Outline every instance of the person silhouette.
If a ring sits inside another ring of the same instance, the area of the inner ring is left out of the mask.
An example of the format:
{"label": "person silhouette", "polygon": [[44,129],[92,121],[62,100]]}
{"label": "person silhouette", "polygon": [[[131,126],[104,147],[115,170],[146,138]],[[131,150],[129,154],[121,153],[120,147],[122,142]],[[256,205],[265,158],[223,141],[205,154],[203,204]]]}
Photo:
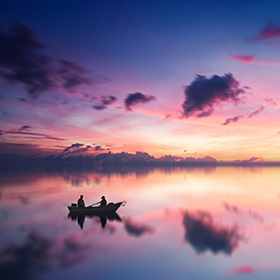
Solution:
{"label": "person silhouette", "polygon": [[102,201],[96,203],[100,203],[100,206],[98,207],[103,207],[107,205],[107,202],[104,195],[103,197],[102,195],[101,200]]}
{"label": "person silhouette", "polygon": [[83,208],[85,207],[85,204],[83,199],[83,195],[81,195],[77,202],[78,206],[78,207]]}

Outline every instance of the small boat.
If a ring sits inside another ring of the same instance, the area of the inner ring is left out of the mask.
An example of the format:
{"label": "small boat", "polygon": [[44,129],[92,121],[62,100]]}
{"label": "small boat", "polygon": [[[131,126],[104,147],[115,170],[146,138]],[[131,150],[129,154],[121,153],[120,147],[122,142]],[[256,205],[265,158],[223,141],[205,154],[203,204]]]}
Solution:
{"label": "small boat", "polygon": [[122,204],[123,206],[127,203],[124,201],[116,203],[110,203],[105,206],[94,207],[90,206],[82,208],[83,207],[77,207],[77,205],[75,204],[70,205],[72,206],[67,206],[68,209],[70,213],[81,214],[92,214],[97,213],[95,214],[110,213],[114,213]]}

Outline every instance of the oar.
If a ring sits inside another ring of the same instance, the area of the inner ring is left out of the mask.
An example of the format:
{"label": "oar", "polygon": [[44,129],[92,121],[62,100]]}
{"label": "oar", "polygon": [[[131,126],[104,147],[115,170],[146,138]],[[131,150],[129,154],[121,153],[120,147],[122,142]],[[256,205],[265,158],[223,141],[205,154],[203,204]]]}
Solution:
{"label": "oar", "polygon": [[95,203],[88,206],[91,206],[95,205],[101,202],[99,202]]}

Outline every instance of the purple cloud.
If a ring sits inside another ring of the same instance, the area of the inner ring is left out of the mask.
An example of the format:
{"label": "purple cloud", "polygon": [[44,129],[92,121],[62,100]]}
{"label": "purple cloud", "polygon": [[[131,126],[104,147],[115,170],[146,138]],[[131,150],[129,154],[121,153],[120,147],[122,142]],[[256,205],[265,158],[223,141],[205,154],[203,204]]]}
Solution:
{"label": "purple cloud", "polygon": [[145,95],[141,93],[137,92],[129,94],[128,94],[127,98],[124,100],[125,106],[128,111],[132,111],[131,107],[137,104],[142,103],[146,103],[156,99],[154,96],[150,95]]}
{"label": "purple cloud", "polygon": [[221,125],[227,125],[232,122],[236,122],[241,118],[243,118],[243,115],[240,115],[236,116],[232,118],[227,118],[223,124]]}
{"label": "purple cloud", "polygon": [[74,144],[73,144],[69,147],[68,147],[65,149],[64,150],[62,153],[64,153],[68,151],[73,148],[78,148],[84,146],[84,144],[78,143]]}
{"label": "purple cloud", "polygon": [[210,115],[214,112],[214,107],[222,102],[232,101],[236,103],[240,102],[240,94],[245,93],[244,89],[238,87],[240,83],[235,79],[231,73],[221,76],[215,75],[208,79],[204,76],[198,75],[194,81],[190,85],[186,87],[185,92],[185,96],[186,98],[182,106],[183,108],[183,115],[186,119],[191,116],[201,117],[205,117]]}
{"label": "purple cloud", "polygon": [[25,125],[26,126],[22,126],[19,130],[19,131],[26,130],[27,130],[33,127],[29,126]]}
{"label": "purple cloud", "polygon": [[100,103],[101,104],[95,105],[92,107],[97,110],[102,110],[107,108],[107,106],[115,102],[118,99],[114,96],[101,96]]}
{"label": "purple cloud", "polygon": [[76,87],[82,84],[89,84],[93,82],[93,80],[86,77],[87,70],[73,62],[62,60],[56,60],[42,53],[42,51],[45,47],[42,43],[37,40],[37,35],[33,30],[19,22],[15,21],[9,31],[0,30],[0,77],[4,80],[13,84],[21,84],[32,98],[37,98],[40,93],[61,88],[70,92],[74,91]]}
{"label": "purple cloud", "polygon": [[248,116],[248,118],[251,118],[256,115],[263,111],[265,107],[263,106],[261,106],[258,110],[251,112]]}
{"label": "purple cloud", "polygon": [[[231,118],[227,118],[223,124],[221,125],[228,125],[230,123],[239,121],[240,119],[244,117],[244,115],[238,115],[236,116]],[[263,111],[265,107],[263,106],[262,105],[259,109],[252,112],[248,114],[248,118],[251,118],[260,113]]]}

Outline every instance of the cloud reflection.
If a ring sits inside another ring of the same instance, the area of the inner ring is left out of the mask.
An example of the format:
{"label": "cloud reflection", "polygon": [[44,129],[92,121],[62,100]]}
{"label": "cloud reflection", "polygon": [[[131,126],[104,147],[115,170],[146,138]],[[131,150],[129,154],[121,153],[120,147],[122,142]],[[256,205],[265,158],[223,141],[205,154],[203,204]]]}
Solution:
{"label": "cloud reflection", "polygon": [[146,233],[153,233],[154,231],[155,230],[151,227],[145,224],[140,224],[133,221],[129,218],[128,217],[125,221],[125,228],[128,233],[129,234],[134,236],[139,237]]}
{"label": "cloud reflection", "polygon": [[12,244],[7,246],[0,251],[0,274],[2,279],[17,280],[19,279],[24,280],[33,280],[40,279],[40,275],[51,270],[56,269],[69,267],[83,261],[87,252],[91,248],[86,244],[80,244],[78,241],[71,237],[67,237],[63,240],[51,239],[43,236],[35,231],[30,232],[25,241],[21,244]]}
{"label": "cloud reflection", "polygon": [[208,250],[215,254],[222,252],[225,254],[230,255],[238,246],[238,244],[242,237],[237,226],[234,226],[230,228],[223,227],[219,225],[214,224],[212,216],[209,212],[203,211],[197,211],[196,213],[192,213],[185,211],[183,219],[183,224],[186,231],[185,236],[185,240],[199,253],[203,253]]}

